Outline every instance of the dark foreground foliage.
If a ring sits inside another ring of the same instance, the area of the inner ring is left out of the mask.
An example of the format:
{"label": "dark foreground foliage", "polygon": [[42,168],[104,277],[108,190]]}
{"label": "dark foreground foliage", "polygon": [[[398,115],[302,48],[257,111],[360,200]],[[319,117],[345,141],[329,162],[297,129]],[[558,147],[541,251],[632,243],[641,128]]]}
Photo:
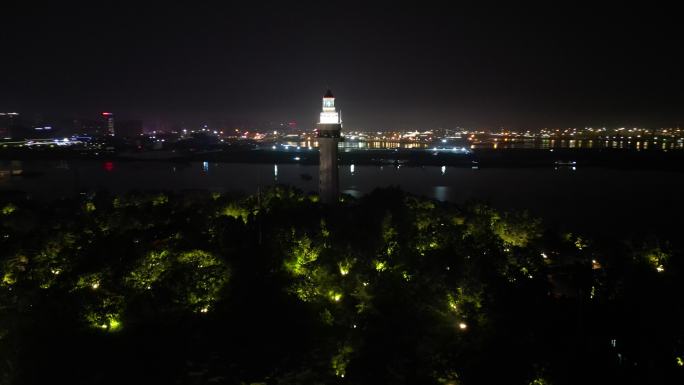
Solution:
{"label": "dark foreground foliage", "polygon": [[103,193],[84,199],[41,204],[27,199],[0,199],[0,384],[52,383],[85,384],[473,384],[682,383],[684,368],[684,317],[681,248],[657,238],[592,240],[579,233],[557,234],[543,229],[539,221],[522,213],[501,213],[481,204],[458,206],[413,197],[393,189],[378,190],[358,200],[347,197],[336,207],[321,206],[316,199],[283,186],[255,196],[243,197],[199,192],[171,193],[138,193],[114,197]]}

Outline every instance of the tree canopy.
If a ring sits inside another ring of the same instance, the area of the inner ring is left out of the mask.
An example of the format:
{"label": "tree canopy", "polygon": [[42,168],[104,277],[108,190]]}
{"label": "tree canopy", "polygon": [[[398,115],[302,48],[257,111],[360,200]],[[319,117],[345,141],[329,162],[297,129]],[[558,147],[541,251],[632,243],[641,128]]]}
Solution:
{"label": "tree canopy", "polygon": [[681,379],[684,356],[684,306],[674,293],[681,293],[681,247],[659,238],[592,240],[582,233],[556,234],[526,212],[503,212],[479,203],[455,205],[408,195],[397,189],[380,189],[359,199],[346,195],[338,205],[328,206],[292,188],[279,186],[251,197],[230,194],[150,192],[111,196],[105,192],[79,199],[42,203],[28,199],[0,200],[0,383],[59,382],[101,384],[117,383],[354,384],[527,384],[632,383]]}

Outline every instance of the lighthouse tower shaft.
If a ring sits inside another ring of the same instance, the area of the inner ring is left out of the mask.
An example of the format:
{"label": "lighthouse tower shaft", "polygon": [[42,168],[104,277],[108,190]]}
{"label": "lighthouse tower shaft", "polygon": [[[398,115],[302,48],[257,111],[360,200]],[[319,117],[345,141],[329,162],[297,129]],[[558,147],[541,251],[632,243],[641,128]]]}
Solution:
{"label": "lighthouse tower shaft", "polygon": [[342,123],[338,113],[335,109],[334,100],[335,98],[329,89],[323,98],[323,107],[317,127],[317,133],[320,157],[319,176],[319,193],[321,202],[327,204],[333,204],[338,202],[339,196],[338,148]]}

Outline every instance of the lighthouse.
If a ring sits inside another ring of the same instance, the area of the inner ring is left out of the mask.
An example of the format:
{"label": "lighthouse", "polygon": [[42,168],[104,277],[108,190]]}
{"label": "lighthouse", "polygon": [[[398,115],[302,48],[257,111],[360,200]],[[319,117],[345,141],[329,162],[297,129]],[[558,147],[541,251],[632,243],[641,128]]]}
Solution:
{"label": "lighthouse", "polygon": [[332,204],[337,203],[339,196],[338,155],[338,145],[342,124],[340,116],[334,106],[335,98],[329,89],[323,97],[323,101],[322,110],[317,128],[317,137],[320,155],[319,176],[319,193],[321,202],[327,204]]}

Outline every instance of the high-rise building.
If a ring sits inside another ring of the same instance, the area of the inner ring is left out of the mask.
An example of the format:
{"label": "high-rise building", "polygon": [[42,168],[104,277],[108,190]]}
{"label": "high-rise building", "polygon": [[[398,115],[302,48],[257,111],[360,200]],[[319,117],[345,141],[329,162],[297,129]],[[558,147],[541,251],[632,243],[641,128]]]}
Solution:
{"label": "high-rise building", "polygon": [[114,122],[114,114],[110,112],[102,112],[102,116],[106,121],[107,131],[107,135],[113,136],[115,135]]}
{"label": "high-rise building", "polygon": [[331,91],[329,89],[323,97],[323,106],[319,121],[317,125],[317,133],[320,156],[319,175],[319,193],[321,202],[328,204],[333,204],[337,202],[339,198],[338,152],[338,145],[342,124],[340,116],[336,111],[334,103],[335,99]]}

